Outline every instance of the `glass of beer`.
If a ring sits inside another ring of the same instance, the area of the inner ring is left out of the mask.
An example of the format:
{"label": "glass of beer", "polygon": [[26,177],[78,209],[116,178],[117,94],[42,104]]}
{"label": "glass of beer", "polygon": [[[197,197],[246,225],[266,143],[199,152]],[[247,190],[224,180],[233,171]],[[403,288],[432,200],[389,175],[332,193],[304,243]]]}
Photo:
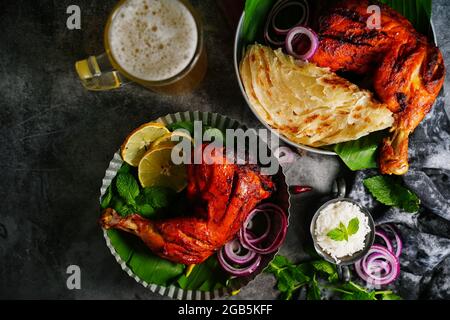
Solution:
{"label": "glass of beer", "polygon": [[188,92],[197,87],[204,77],[207,67],[207,60],[203,42],[203,33],[200,18],[190,4],[184,0],[121,0],[112,11],[107,21],[104,33],[104,44],[106,52],[98,56],[92,56],[84,60],[76,62],[76,70],[85,88],[100,91],[114,89],[128,82],[134,82],[154,91],[169,94],[176,94]]}

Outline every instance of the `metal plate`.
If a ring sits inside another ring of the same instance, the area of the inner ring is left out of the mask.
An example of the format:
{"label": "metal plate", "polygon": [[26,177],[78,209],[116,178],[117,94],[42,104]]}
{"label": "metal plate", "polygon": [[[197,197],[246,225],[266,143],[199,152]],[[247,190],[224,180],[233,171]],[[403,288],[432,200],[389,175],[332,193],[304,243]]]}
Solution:
{"label": "metal plate", "polygon": [[[119,255],[112,244],[105,230],[102,230],[107,246],[117,262],[125,272],[137,282],[155,293],[175,299],[184,300],[209,300],[229,296],[247,285],[257,277],[276,255],[278,251],[264,256],[257,271],[250,276],[239,278],[228,287],[215,290],[208,292],[197,290],[185,290],[173,285],[167,287],[155,284],[149,283],[138,277],[128,266]],[[178,122],[199,120],[210,126],[221,129],[236,129],[240,128],[246,130],[247,126],[235,120],[216,113],[204,112],[195,111],[195,112],[188,111],[174,114],[169,114],[154,121],[167,125]],[[290,210],[291,206],[289,189],[281,165],[278,172],[273,178],[277,186],[277,192],[270,198],[285,211],[289,223]],[[123,161],[118,150],[114,155],[105,174],[100,192],[100,203],[103,196],[122,165]]]}
{"label": "metal plate", "polygon": [[[256,111],[250,102],[245,91],[240,75],[239,70],[239,64],[243,53],[242,32],[244,20],[245,12],[243,12],[240,18],[238,26],[236,32],[234,42],[234,63],[235,71],[238,83],[242,94],[253,113],[264,126],[286,143],[295,148],[305,150],[314,153],[318,154],[335,156],[337,155],[335,152],[313,147],[295,143],[290,140],[271,127]],[[431,20],[430,23],[430,29],[428,37],[437,45],[437,40],[434,26]]]}

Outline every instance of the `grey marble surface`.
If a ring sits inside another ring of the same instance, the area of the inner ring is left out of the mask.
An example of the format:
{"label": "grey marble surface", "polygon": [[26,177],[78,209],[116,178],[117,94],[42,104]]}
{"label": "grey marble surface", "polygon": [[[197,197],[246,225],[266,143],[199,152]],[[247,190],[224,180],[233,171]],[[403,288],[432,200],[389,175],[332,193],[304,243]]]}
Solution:
{"label": "grey marble surface", "polygon": [[[232,65],[232,32],[214,0],[192,1],[205,20],[206,43],[209,59],[208,73],[201,87],[191,94],[179,97],[160,96],[133,84],[111,92],[88,92],[82,88],[74,72],[74,61],[102,52],[102,32],[104,22],[115,1],[76,1],[82,11],[82,29],[73,31],[66,30],[66,8],[75,1],[17,1],[7,0],[0,4],[0,56],[0,144],[1,148],[0,193],[2,204],[0,211],[0,298],[111,299],[160,299],[160,295],[151,293],[125,274],[108,251],[97,223],[99,188],[109,161],[128,132],[140,124],[168,113],[189,110],[212,111],[222,113],[242,121],[251,126],[260,126],[240,95]],[[329,193],[332,182],[343,170],[336,158],[303,152],[288,174],[290,183],[311,185],[316,189],[314,193],[296,198],[288,238],[281,252],[294,259],[301,259],[307,232],[304,228],[304,223],[312,213],[310,209],[322,195]],[[448,66],[450,61],[450,1],[434,0],[433,13],[439,44],[445,55]],[[274,281],[270,276],[262,275],[243,290],[237,299],[275,298]],[[80,265],[82,274],[82,290],[67,290],[66,285],[66,268],[71,264]],[[447,108],[450,104],[448,95],[445,99]]]}

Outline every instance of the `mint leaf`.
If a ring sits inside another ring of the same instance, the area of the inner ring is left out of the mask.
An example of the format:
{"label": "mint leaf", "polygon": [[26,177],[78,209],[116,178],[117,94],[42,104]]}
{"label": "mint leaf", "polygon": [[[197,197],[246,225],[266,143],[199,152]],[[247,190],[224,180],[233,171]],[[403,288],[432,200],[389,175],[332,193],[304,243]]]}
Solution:
{"label": "mint leaf", "polygon": [[327,233],[327,236],[333,240],[336,241],[341,241],[345,240],[345,234],[340,228],[336,228]]}
{"label": "mint leaf", "polygon": [[299,268],[294,266],[289,269],[291,273],[293,278],[297,283],[297,285],[305,284],[306,283],[310,281],[310,278]]}
{"label": "mint leaf", "polygon": [[172,189],[163,187],[149,187],[151,188],[146,188],[142,190],[142,195],[144,202],[151,205],[155,209],[161,209],[169,207],[172,204],[175,197],[175,193]]}
{"label": "mint leaf", "polygon": [[277,288],[280,292],[284,292],[291,291],[291,289],[294,285],[295,280],[294,279],[288,270],[283,270],[282,272],[278,274],[278,281]]}
{"label": "mint leaf", "polygon": [[369,291],[369,290],[358,285],[353,282],[349,282],[341,285],[339,288],[340,291],[345,293],[342,297],[343,300],[377,300],[376,295],[381,294],[375,291]]}
{"label": "mint leaf", "polygon": [[340,222],[339,227],[342,232],[343,232],[345,240],[348,241],[348,234],[347,230],[345,226],[342,222]]}
{"label": "mint leaf", "polygon": [[345,294],[342,296],[342,300],[365,300],[363,301],[372,300],[376,300],[375,296],[375,292],[353,292],[355,293]]}
{"label": "mint leaf", "polygon": [[130,172],[131,166],[124,162],[121,167],[118,171],[117,174],[121,174],[128,173]]}
{"label": "mint leaf", "polygon": [[321,300],[321,292],[315,275],[309,285],[307,293],[307,300]]}
{"label": "mint leaf", "polygon": [[410,213],[414,213],[418,211],[420,207],[420,199],[416,195],[399,183],[393,177],[385,176],[375,176],[375,177],[364,179],[364,185],[374,197],[378,201],[384,205],[396,207],[404,210]]}
{"label": "mint leaf", "polygon": [[[311,279],[306,273],[309,273],[312,269],[309,264],[304,264],[296,265],[292,263],[286,258],[278,254],[265,270],[265,272],[271,273],[276,277],[277,281],[277,288],[281,293],[281,298],[287,300],[292,299],[293,293],[311,281]],[[311,277],[314,275],[311,273]]]}
{"label": "mint leaf", "polygon": [[280,273],[289,268],[292,268],[293,266],[289,260],[285,257],[280,255],[277,255],[269,264],[264,270],[265,272],[274,274],[277,278]]}
{"label": "mint leaf", "polygon": [[151,205],[147,204],[139,204],[135,206],[137,210],[140,215],[146,218],[153,218],[155,215],[155,210]]}
{"label": "mint leaf", "polygon": [[120,214],[121,209],[125,206],[125,204],[123,200],[121,198],[117,197],[113,197],[112,201],[111,199],[111,204],[110,204],[112,208]]}
{"label": "mint leaf", "polygon": [[401,297],[392,293],[383,293],[381,299],[382,300],[404,300]]}
{"label": "mint leaf", "polygon": [[168,125],[167,128],[171,131],[175,131],[181,129],[187,130],[191,135],[192,137],[194,134],[194,123],[191,121],[181,121],[183,122],[178,122]]}
{"label": "mint leaf", "polygon": [[347,230],[349,236],[353,235],[357,233],[359,229],[359,222],[358,218],[355,218],[351,220],[348,225]]}
{"label": "mint leaf", "polygon": [[286,257],[279,255],[277,255],[272,261],[271,263],[277,265],[279,267],[283,267],[291,265],[291,263]]}
{"label": "mint leaf", "polygon": [[317,260],[319,261],[315,261],[311,262],[311,264],[316,271],[325,275],[327,275],[330,282],[334,282],[338,277],[336,266],[324,260]]}
{"label": "mint leaf", "polygon": [[104,209],[108,208],[108,206],[109,206],[113,196],[112,191],[111,184],[107,189],[103,197],[102,196],[101,204],[101,208]]}
{"label": "mint leaf", "polygon": [[135,199],[139,194],[139,186],[136,180],[132,174],[128,173],[122,173],[124,174],[119,174],[116,179],[116,188],[120,196],[129,204],[135,204]]}
{"label": "mint leaf", "polygon": [[[335,241],[341,241],[345,240],[348,241],[349,234],[350,235],[351,235],[347,229],[347,227],[341,222],[340,221],[339,227],[332,230],[327,234],[328,237]],[[358,224],[357,229],[359,225],[359,220],[358,222]],[[352,228],[356,227],[353,225]],[[351,220],[350,223],[352,223],[352,222]],[[353,222],[353,224],[356,223],[354,222]]]}
{"label": "mint leaf", "polygon": [[111,202],[111,204],[114,210],[116,210],[120,215],[124,217],[130,214],[131,214],[135,213],[135,209],[125,203],[124,202],[122,199],[118,198],[113,198]]}

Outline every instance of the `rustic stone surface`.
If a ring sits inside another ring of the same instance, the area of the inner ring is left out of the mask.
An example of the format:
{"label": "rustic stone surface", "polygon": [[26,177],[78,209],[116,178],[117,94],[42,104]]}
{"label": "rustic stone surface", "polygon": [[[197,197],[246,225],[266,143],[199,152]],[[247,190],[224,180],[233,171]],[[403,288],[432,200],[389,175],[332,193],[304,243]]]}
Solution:
{"label": "rustic stone surface", "polygon": [[[207,76],[201,87],[191,94],[179,97],[160,96],[133,84],[111,92],[87,92],[80,84],[74,71],[74,61],[102,52],[102,30],[108,14],[116,1],[77,1],[82,11],[82,29],[73,31],[66,30],[66,9],[73,1],[18,1],[1,4],[0,35],[0,143],[1,147],[0,194],[3,201],[0,211],[0,298],[113,299],[161,299],[159,295],[150,292],[124,273],[109,252],[96,221],[99,213],[98,197],[102,178],[112,156],[126,135],[140,124],[168,113],[189,110],[198,110],[219,112],[242,121],[251,127],[260,125],[246,105],[238,88],[232,63],[233,33],[214,0],[192,1],[204,18],[209,66]],[[315,155],[303,152],[295,167],[288,172],[290,183],[312,185],[316,191],[312,194],[295,199],[288,239],[281,252],[295,259],[301,258],[306,237],[305,222],[312,213],[307,209],[331,189],[331,184],[341,169],[338,161],[333,157]],[[450,61],[450,35],[447,30],[450,17],[450,2],[443,0],[435,0],[433,11],[439,43],[446,57],[446,61]],[[242,290],[239,299],[275,298],[274,281],[270,276],[263,275]],[[66,267],[72,264],[80,265],[82,273],[82,289],[70,291],[66,288]]]}

